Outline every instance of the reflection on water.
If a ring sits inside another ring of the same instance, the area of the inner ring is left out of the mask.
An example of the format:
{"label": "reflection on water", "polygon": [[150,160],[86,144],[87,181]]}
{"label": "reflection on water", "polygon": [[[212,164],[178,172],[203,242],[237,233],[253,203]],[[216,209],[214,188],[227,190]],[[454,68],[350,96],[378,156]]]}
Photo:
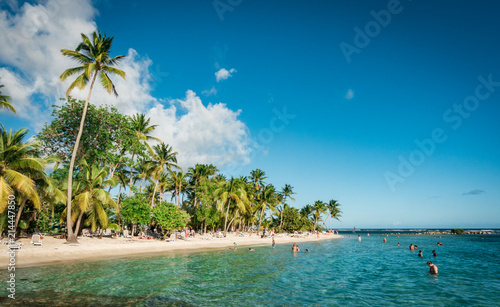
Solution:
{"label": "reflection on water", "polygon": [[[257,306],[280,305],[395,305],[406,304],[429,305],[498,305],[500,301],[500,261],[500,235],[476,236],[444,236],[435,240],[432,236],[388,236],[386,244],[382,243],[383,236],[373,234],[358,241],[357,235],[337,240],[301,243],[301,252],[291,253],[291,244],[261,247],[256,247],[252,253],[245,249],[192,253],[170,254],[163,256],[142,257],[17,269],[16,302],[6,298],[6,289],[0,289],[0,304],[27,306],[67,305],[76,306],[232,306],[253,305]],[[439,267],[439,275],[429,275],[428,259]],[[424,258],[418,257],[418,251],[411,252],[408,248],[411,242],[423,251]],[[433,258],[431,250],[436,250],[438,256]],[[437,240],[443,242],[444,246],[437,246]]]}

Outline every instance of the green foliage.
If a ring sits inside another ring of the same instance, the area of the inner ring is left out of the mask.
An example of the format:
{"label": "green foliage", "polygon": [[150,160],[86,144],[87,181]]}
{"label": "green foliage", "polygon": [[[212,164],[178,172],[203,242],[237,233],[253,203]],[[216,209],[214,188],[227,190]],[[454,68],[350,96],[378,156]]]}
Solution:
{"label": "green foliage", "polygon": [[465,234],[465,231],[463,229],[455,228],[456,229],[452,229],[451,232],[453,234]]}
{"label": "green foliage", "polygon": [[190,221],[190,217],[188,213],[173,204],[165,202],[162,202],[153,208],[153,217],[156,222],[165,230],[171,231],[175,229],[186,227],[189,221]]}
{"label": "green foliage", "polygon": [[136,224],[140,224],[145,225],[151,222],[151,212],[150,205],[144,193],[138,193],[133,196],[123,199],[122,204],[121,213],[122,217],[126,220],[131,221]]}
{"label": "green foliage", "polygon": [[[105,165],[116,164],[126,151],[136,151],[145,152],[145,147],[134,136],[131,126],[131,121],[129,117],[118,112],[116,108],[108,106],[101,106],[97,107],[89,103],[84,128],[85,132],[82,136],[77,154],[76,161],[80,161],[84,158],[89,164]],[[59,157],[62,163],[66,164],[69,163],[78,132],[85,101],[73,99],[69,97],[64,105],[54,107],[52,123],[45,125],[41,132],[37,135],[37,139],[42,141],[45,145],[45,154]]]}
{"label": "green foliage", "polygon": [[50,217],[46,214],[45,214],[43,210],[42,210],[38,212],[38,218],[35,223],[36,227],[42,232],[49,232],[51,225],[52,227]]}

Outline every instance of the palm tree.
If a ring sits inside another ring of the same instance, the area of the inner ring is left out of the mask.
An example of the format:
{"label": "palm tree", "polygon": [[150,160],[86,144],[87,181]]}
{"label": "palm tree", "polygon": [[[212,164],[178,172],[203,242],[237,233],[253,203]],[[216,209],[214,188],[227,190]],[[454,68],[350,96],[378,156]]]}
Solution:
{"label": "palm tree", "polygon": [[177,157],[176,159],[177,152],[173,152],[172,147],[163,143],[162,143],[151,148],[149,148],[150,154],[153,159],[148,162],[153,166],[151,171],[153,180],[155,182],[155,186],[153,192],[153,196],[151,202],[151,207],[155,206],[154,205],[154,201],[160,179],[162,173],[168,172],[172,172],[172,168],[179,168],[176,163],[177,163]]}
{"label": "palm tree", "polygon": [[285,184],[285,185],[282,189],[281,194],[283,198],[282,201],[283,205],[281,209],[280,220],[280,227],[282,227],[283,223],[283,215],[284,207],[286,203],[286,199],[287,197],[294,201],[296,200],[290,195],[296,194],[293,192],[293,188],[291,185],[287,184]]}
{"label": "palm tree", "polygon": [[21,129],[15,132],[11,130],[7,132],[4,126],[0,122],[0,212],[4,212],[9,202],[9,196],[16,193],[25,199],[21,201],[21,205],[28,199],[33,202],[35,208],[39,209],[41,204],[39,196],[35,188],[35,183],[33,178],[45,177],[44,169],[47,161],[37,157],[41,148],[41,143],[37,142],[22,142],[30,130],[25,129]]}
{"label": "palm tree", "polygon": [[239,212],[246,213],[249,207],[247,196],[244,183],[240,179],[236,178],[232,178],[227,181],[223,181],[215,191],[215,196],[218,201],[218,209],[222,212],[226,211],[225,215],[224,230],[224,237],[227,233],[227,231],[232,221],[228,225],[228,218],[230,210],[233,209],[233,219]]}
{"label": "palm tree", "polygon": [[327,219],[330,217],[339,221],[340,221],[340,217],[342,217],[341,212],[342,214],[342,212],[339,207],[342,206],[335,200],[330,200],[328,204],[327,205],[328,211]]}
{"label": "palm tree", "polygon": [[[126,56],[120,55],[110,59],[109,53],[112,45],[113,37],[106,37],[106,34],[102,35],[99,31],[92,34],[92,41],[82,32],[82,41],[75,50],[61,49],[62,54],[78,62],[81,66],[68,69],[61,74],[60,79],[62,81],[73,75],[81,73],[71,84],[68,89],[66,94],[67,98],[75,87],[81,89],[85,88],[89,81],[92,80],[90,86],[89,92],[85,103],[78,132],[70,161],[68,177],[68,186],[72,187],[74,165],[80,141],[82,134],[89,102],[96,78],[98,77],[101,84],[109,93],[113,93],[118,96],[114,85],[109,76],[112,75],[117,75],[125,79],[125,72],[113,66]],[[72,230],[71,217],[72,189],[68,187],[67,204],[67,227],[68,233],[67,242],[78,243],[76,236]]]}
{"label": "palm tree", "polygon": [[326,213],[327,207],[326,203],[324,203],[324,202],[319,200],[314,203],[313,208],[314,226],[314,230],[316,229],[317,223],[321,216],[321,214],[322,214]]}
{"label": "palm tree", "polygon": [[[15,114],[17,114],[15,108],[11,105],[10,101],[10,97],[11,96],[3,95],[0,89],[0,109],[5,108],[10,110]],[[4,85],[0,85],[0,88],[4,87]]]}
{"label": "palm tree", "polygon": [[[135,134],[136,138],[140,141],[155,140],[161,143],[161,140],[155,137],[148,135],[159,125],[150,125],[150,118],[146,118],[146,115],[142,113],[138,113],[133,115],[131,119],[132,126],[132,130]],[[131,160],[132,160],[130,168],[130,173],[129,186],[130,188],[129,192],[129,196],[132,196],[132,190],[131,188],[133,184],[134,162],[135,152],[133,152]]]}
{"label": "palm tree", "polygon": [[82,170],[73,183],[73,189],[76,194],[71,204],[76,207],[71,218],[73,223],[77,218],[75,233],[77,235],[79,231],[82,218],[85,213],[87,213],[91,223],[92,231],[96,231],[98,221],[103,229],[107,227],[108,221],[108,217],[105,206],[110,205],[116,208],[116,204],[109,194],[109,192],[104,190],[105,185],[115,186],[119,179],[115,177],[106,179],[108,177],[109,169],[108,167],[101,168],[96,165],[89,166],[85,160],[81,161]]}
{"label": "palm tree", "polygon": [[186,179],[188,175],[184,173],[181,168],[181,170],[177,172],[172,172],[168,181],[170,183],[170,187],[173,192],[173,196],[175,195],[178,208],[180,205],[180,196],[185,190],[188,184]]}
{"label": "palm tree", "polygon": [[209,176],[213,176],[218,169],[214,166],[212,164],[208,165],[204,164],[196,164],[194,168],[189,168],[187,175],[189,176],[190,180],[191,189],[193,193],[193,207],[198,207],[198,198],[196,194],[196,188],[201,179],[209,179]]}
{"label": "palm tree", "polygon": [[273,185],[266,185],[262,190],[257,196],[258,207],[261,211],[259,217],[258,231],[260,231],[261,225],[263,219],[265,214],[265,210],[269,208],[274,208],[278,201],[278,195]]}
{"label": "palm tree", "polygon": [[259,169],[258,169],[251,171],[249,178],[251,181],[255,189],[258,191],[260,190],[261,186],[265,185],[264,180],[268,178],[265,176],[265,172]]}

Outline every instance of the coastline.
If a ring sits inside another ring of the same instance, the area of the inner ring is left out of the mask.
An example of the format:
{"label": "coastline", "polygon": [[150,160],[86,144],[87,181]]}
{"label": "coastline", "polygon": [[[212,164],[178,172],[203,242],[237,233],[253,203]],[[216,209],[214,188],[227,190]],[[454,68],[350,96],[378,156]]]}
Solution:
{"label": "coastline", "polygon": [[[257,235],[240,237],[229,233],[226,238],[217,238],[206,240],[199,236],[185,240],[177,240],[173,242],[167,242],[163,240],[132,239],[118,238],[98,238],[78,237],[80,244],[65,244],[65,240],[47,236],[42,241],[42,246],[33,246],[29,238],[19,239],[23,244],[22,248],[16,252],[16,268],[50,265],[64,263],[71,263],[139,256],[159,255],[168,253],[191,252],[199,252],[232,248],[236,242],[239,248],[253,246],[271,246],[272,238],[261,238]],[[275,237],[276,245],[282,244],[311,242],[342,238],[342,235],[326,234],[320,234],[320,236],[312,235],[305,237]],[[7,251],[7,245],[2,245],[0,256],[0,269],[7,269],[9,258]]]}

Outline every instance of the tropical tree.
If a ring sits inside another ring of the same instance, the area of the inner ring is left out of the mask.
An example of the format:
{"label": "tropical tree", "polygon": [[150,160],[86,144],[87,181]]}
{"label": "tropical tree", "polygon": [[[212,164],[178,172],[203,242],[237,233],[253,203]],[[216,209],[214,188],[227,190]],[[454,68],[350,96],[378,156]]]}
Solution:
{"label": "tropical tree", "polygon": [[264,184],[265,186],[265,184],[264,180],[268,178],[265,176],[265,172],[259,169],[257,169],[252,171],[251,172],[249,177],[248,177],[251,182],[256,190],[259,191]]}
{"label": "tropical tree", "polygon": [[315,202],[313,206],[313,213],[314,223],[314,230],[316,229],[317,223],[320,219],[322,214],[326,213],[327,209],[327,205],[323,201],[319,201],[319,200]]}
{"label": "tropical tree", "polygon": [[[11,110],[14,114],[17,114],[15,108],[11,105],[10,100],[10,96],[4,95],[2,94],[1,89],[0,92],[0,109],[7,109]],[[0,85],[0,89],[3,87],[4,87],[4,85]]]}
{"label": "tropical tree", "polygon": [[36,142],[23,142],[29,130],[25,129],[21,129],[15,132],[6,130],[4,126],[0,122],[0,212],[4,212],[8,204],[9,196],[15,193],[20,197],[19,203],[23,206],[27,199],[32,201],[35,208],[39,209],[41,204],[39,195],[36,190],[35,185],[34,178],[40,178],[45,177],[44,169],[47,161],[38,157],[42,143]]}
{"label": "tropical tree", "polygon": [[172,196],[175,196],[178,208],[179,206],[180,208],[180,196],[185,190],[188,184],[186,179],[188,175],[184,173],[181,168],[181,170],[176,172],[176,171],[171,172],[171,173],[167,181],[170,185],[170,189],[173,193]]}
{"label": "tropical tree", "polygon": [[[342,217],[342,212],[339,207],[342,206],[335,200],[330,200],[328,204],[327,205],[328,212],[327,217],[327,219],[331,217],[333,219],[340,221],[340,217]],[[325,225],[326,227],[326,222]]]}
{"label": "tropical tree", "polygon": [[228,225],[228,219],[230,211],[233,212],[233,219],[240,212],[245,213],[249,209],[249,205],[247,197],[247,193],[245,189],[245,184],[241,179],[237,178],[232,178],[229,180],[221,182],[219,186],[215,191],[215,195],[218,202],[218,208],[216,208],[222,212],[226,211],[225,212],[224,221],[224,236],[226,235],[229,227],[232,221]]}
{"label": "tropical tree", "polygon": [[291,185],[287,184],[285,184],[285,185],[282,189],[281,193],[282,197],[282,206],[280,216],[280,227],[282,227],[283,223],[283,215],[284,207],[286,203],[286,199],[288,198],[294,201],[296,200],[290,195],[296,194],[293,192],[293,188]]}
{"label": "tropical tree", "polygon": [[275,206],[278,202],[278,195],[273,185],[268,185],[263,188],[261,192],[257,194],[257,201],[258,207],[260,210],[258,227],[258,231],[260,231],[262,221],[265,217],[265,211],[266,209],[270,209],[275,210]]}
{"label": "tropical tree", "polygon": [[[119,180],[115,177],[108,179],[109,167],[100,168],[96,165],[88,165],[86,161],[82,160],[81,164],[82,170],[78,175],[73,182],[73,189],[76,194],[72,202],[75,209],[71,218],[72,223],[67,225],[72,225],[77,219],[74,231],[77,236],[83,216],[87,214],[91,225],[92,231],[96,231],[98,223],[105,229],[108,225],[108,215],[106,211],[107,206],[111,206],[118,210],[115,202],[111,197],[108,191],[104,191],[104,187],[108,185],[115,186]],[[70,188],[69,185],[65,187]]]}
{"label": "tropical tree", "polygon": [[151,207],[155,206],[154,205],[154,200],[157,192],[157,188],[159,184],[160,180],[162,174],[166,172],[172,172],[172,168],[179,168],[177,164],[177,152],[174,152],[171,146],[162,143],[150,148],[148,148],[152,159],[148,161],[152,166],[151,172],[152,174],[152,178],[155,184],[153,192],[153,196],[151,199]]}
{"label": "tropical tree", "polygon": [[92,33],[92,40],[82,33],[82,41],[75,50],[61,49],[62,54],[78,62],[81,66],[70,68],[63,72],[60,77],[61,81],[65,81],[67,78],[76,74],[80,74],[70,85],[67,91],[66,96],[68,97],[74,88],[84,89],[91,79],[89,91],[84,107],[76,140],[73,150],[69,167],[68,182],[67,207],[67,229],[68,233],[67,242],[78,243],[76,236],[73,232],[71,221],[72,214],[71,210],[72,200],[72,191],[73,171],[79,144],[83,131],[87,109],[95,81],[98,76],[101,84],[109,93],[113,93],[118,96],[114,85],[109,76],[112,75],[117,75],[125,79],[125,72],[114,67],[125,56],[121,55],[111,58],[109,53],[112,45],[113,37],[106,37],[106,34],[102,35],[100,31]]}
{"label": "tropical tree", "polygon": [[[152,133],[158,125],[150,125],[150,118],[146,118],[146,115],[142,113],[138,113],[133,115],[131,119],[132,126],[132,130],[135,134],[136,139],[140,141],[154,140],[160,142],[162,141],[157,138],[150,135],[151,131]],[[137,152],[133,151],[131,160],[129,184],[130,189],[129,192],[129,196],[131,196],[132,190],[131,188],[133,184],[134,162],[134,158],[136,153]]]}

